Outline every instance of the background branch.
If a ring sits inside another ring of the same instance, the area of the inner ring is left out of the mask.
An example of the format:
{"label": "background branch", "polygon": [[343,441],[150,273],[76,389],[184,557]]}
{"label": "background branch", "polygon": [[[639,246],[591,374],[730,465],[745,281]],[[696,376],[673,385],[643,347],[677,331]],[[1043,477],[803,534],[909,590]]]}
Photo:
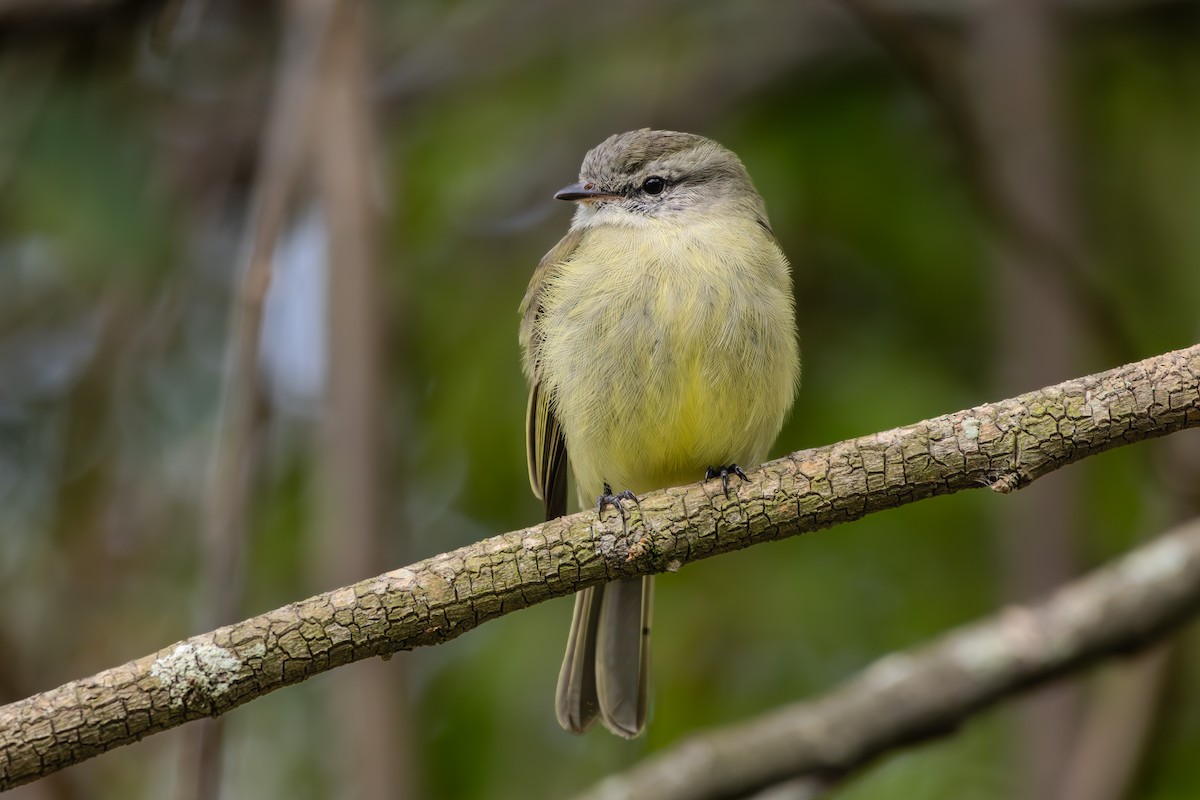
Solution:
{"label": "background branch", "polygon": [[[264,304],[272,276],[272,262],[302,171],[314,79],[326,43],[329,11],[321,6],[308,6],[288,3],[284,40],[268,124],[263,133],[252,211],[244,236],[247,261],[233,294],[223,401],[201,551],[200,613],[204,627],[215,627],[236,619],[246,593],[245,559],[247,522],[262,454],[265,408],[259,363]],[[223,721],[215,720],[196,727],[189,753],[189,778],[182,782],[184,796],[202,800],[219,798],[224,736]]]}
{"label": "background branch", "polygon": [[[1035,2],[1029,15],[1005,3],[974,5],[966,17],[975,21],[975,37],[986,41],[982,61],[1002,62],[976,65],[983,78],[1011,91],[1001,92],[999,102],[988,94],[972,90],[963,76],[966,46],[934,24],[949,21],[934,14],[914,15],[901,5],[873,0],[840,0],[874,40],[911,77],[916,87],[927,97],[954,150],[965,185],[991,227],[995,238],[1025,255],[1014,264],[1030,271],[1033,281],[1054,281],[1055,291],[1067,297],[1106,350],[1126,359],[1136,352],[1136,338],[1111,290],[1104,284],[1078,238],[1072,236],[1054,206],[1061,202],[1062,188],[1053,184],[1063,177],[1052,172],[1025,178],[1020,161],[1040,160],[1042,170],[1055,170],[1061,166],[1046,158],[1059,143],[1037,130],[1029,137],[1016,120],[1029,122],[1028,113],[1047,114],[1053,89],[1045,72],[1047,54],[1038,51],[1035,58],[1016,58],[1009,64],[1012,45],[1007,17],[1047,19],[1060,11]],[[1043,30],[1022,44],[1021,54],[1046,49],[1048,37]],[[1053,188],[1046,196],[1032,194],[1024,184],[1047,183]],[[1030,153],[1027,140],[1011,145],[1009,135],[1031,141],[1035,149]],[[1024,68],[1026,72],[1015,79],[1012,70]],[[1056,120],[1038,120],[1053,126]],[[1013,112],[1025,112],[1014,120]]]}
{"label": "background branch", "polygon": [[1127,653],[1173,628],[1200,610],[1200,519],[1195,519],[1104,568],[1057,591],[1048,601],[1031,607],[1013,606],[985,621],[957,630],[918,650],[889,655],[825,697],[772,712],[759,719],[690,739],[653,757],[627,773],[604,780],[578,800],[654,797],[663,800],[738,797],[784,781],[829,783],[889,751],[950,732],[975,712],[1005,697],[1107,656]]}
{"label": "background branch", "polygon": [[[379,223],[374,184],[380,170],[374,133],[373,107],[368,98],[368,63],[371,10],[363,0],[340,0],[332,6],[329,40],[314,98],[313,155],[320,208],[328,230],[326,351],[325,410],[317,458],[321,459],[322,523],[312,545],[312,570],[320,587],[351,582],[400,559],[390,558],[388,543],[401,541],[405,532],[386,525],[387,488],[401,483],[387,468],[385,432],[394,421],[384,412],[391,363],[383,351],[384,314],[377,247]],[[327,687],[338,795],[347,800],[397,800],[421,796],[404,663],[361,662],[347,678]]]}
{"label": "background branch", "polygon": [[[1062,118],[1060,25],[1057,6],[1036,0],[1015,0],[979,6],[969,16],[965,34],[967,83],[979,133],[981,188],[995,201],[988,211],[994,233],[989,244],[991,309],[997,333],[994,381],[1001,393],[1079,371],[1094,342],[1105,342],[1106,329],[1085,325],[1088,297],[1078,294],[1080,283],[1062,272],[1067,265],[1045,249],[1030,245],[1017,226],[1006,225],[1003,209],[1067,253],[1084,253],[1083,239],[1079,234],[1079,213],[1072,188],[1073,133]],[[1080,471],[1059,473],[1013,503],[995,508],[995,543],[1005,602],[1029,602],[1066,583],[1080,572],[1086,504],[1081,502],[1087,477]],[[1054,683],[1015,704],[1013,761],[1014,797],[1023,800],[1059,800],[1063,794],[1064,765],[1079,735],[1082,712],[1096,696],[1086,694],[1081,680]]]}
{"label": "background branch", "polygon": [[[1031,393],[904,427],[797,453],[763,466],[729,499],[707,482],[649,493],[625,518],[583,513],[494,537],[188,640],[132,662],[0,708],[0,789],[23,783],[140,738],[205,716],[216,716],[264,694],[349,662],[448,640],[500,615],[621,576],[677,570],[684,563],[860,518],[868,513],[984,484],[1004,494],[1071,462],[1126,444],[1200,425],[1200,344]],[[1186,585],[1200,593],[1200,578]],[[1179,569],[1197,566],[1177,559]],[[1151,568],[1144,557],[1133,563]]]}

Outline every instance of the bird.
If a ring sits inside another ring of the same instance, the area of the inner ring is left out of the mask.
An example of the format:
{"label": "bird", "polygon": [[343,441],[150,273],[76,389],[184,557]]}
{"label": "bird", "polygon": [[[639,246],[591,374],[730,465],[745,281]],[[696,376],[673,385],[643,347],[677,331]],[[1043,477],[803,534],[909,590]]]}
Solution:
{"label": "bird", "polygon": [[[791,269],[768,221],[765,205],[740,158],[717,142],[696,134],[645,128],[611,136],[585,154],[577,182],[558,190],[554,198],[576,205],[567,234],[539,261],[520,306],[519,340],[524,371],[530,383],[527,410],[527,457],[531,486],[550,519],[567,514],[569,472],[581,507],[621,505],[648,491],[719,477],[727,494],[730,479],[763,462],[791,409],[799,386],[800,362]],[[598,720],[615,735],[633,739],[645,729],[649,700],[649,664],[653,577],[624,578],[578,591],[555,698],[556,717],[565,730],[582,734]]]}

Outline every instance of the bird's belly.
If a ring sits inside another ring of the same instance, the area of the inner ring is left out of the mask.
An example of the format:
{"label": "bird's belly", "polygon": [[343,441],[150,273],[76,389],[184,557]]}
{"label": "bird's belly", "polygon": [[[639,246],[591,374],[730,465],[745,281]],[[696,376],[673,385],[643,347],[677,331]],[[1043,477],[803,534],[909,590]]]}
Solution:
{"label": "bird's belly", "polygon": [[653,360],[630,369],[643,375],[641,390],[624,399],[622,407],[596,441],[604,449],[610,475],[605,478],[614,486],[639,492],[701,480],[708,465],[718,467],[737,462],[750,466],[764,458],[760,450],[764,437],[746,429],[746,402],[754,403],[754,398],[734,396],[733,385],[746,386],[740,364],[726,353],[711,349],[706,355],[688,359],[682,364],[672,360]]}
{"label": "bird's belly", "polygon": [[762,461],[791,403],[794,374],[774,363],[793,346],[782,339],[791,335],[789,318],[780,324],[764,313],[761,297],[741,297],[702,285],[651,288],[635,298],[610,299],[605,303],[580,303],[580,308],[593,309],[566,326],[576,347],[548,348],[567,359],[553,371],[561,377],[554,390],[580,495],[589,498],[599,494],[607,482],[616,491],[627,489],[639,492],[701,480],[707,467],[736,463],[749,467]]}

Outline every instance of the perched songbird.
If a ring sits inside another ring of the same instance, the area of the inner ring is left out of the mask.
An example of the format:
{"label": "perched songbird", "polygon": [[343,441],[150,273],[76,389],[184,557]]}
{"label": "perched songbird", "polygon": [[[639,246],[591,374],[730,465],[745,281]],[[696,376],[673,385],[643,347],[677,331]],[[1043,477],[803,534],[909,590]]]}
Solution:
{"label": "perched songbird", "polygon": [[[578,204],[567,235],[540,261],[521,306],[520,340],[531,388],[528,407],[528,460],[533,491],[545,502],[547,520],[566,513],[568,462],[581,504],[617,504],[636,493],[720,476],[728,492],[729,477],[762,463],[792,405],[799,379],[799,358],[790,267],[771,230],[763,202],[737,155],[699,135],[645,129],[611,136],[584,156],[579,180],[554,196]],[[640,734],[646,723],[652,579],[637,577],[578,592],[556,697],[557,719],[566,730],[583,733],[599,718],[612,733],[631,738]]]}

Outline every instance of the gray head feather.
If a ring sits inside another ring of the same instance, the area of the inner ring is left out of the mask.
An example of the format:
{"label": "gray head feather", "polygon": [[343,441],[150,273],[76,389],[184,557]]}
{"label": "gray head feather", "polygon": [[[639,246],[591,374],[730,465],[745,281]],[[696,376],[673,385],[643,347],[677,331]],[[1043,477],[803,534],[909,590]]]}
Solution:
{"label": "gray head feather", "polygon": [[[617,205],[629,212],[664,218],[692,209],[705,209],[716,206],[734,206],[730,210],[752,214],[766,224],[765,208],[745,168],[736,155],[716,142],[701,136],[682,132],[641,129],[611,136],[588,152],[582,163],[580,179],[618,197],[604,202]],[[664,179],[666,189],[655,194],[644,191],[645,182],[652,177]]]}

